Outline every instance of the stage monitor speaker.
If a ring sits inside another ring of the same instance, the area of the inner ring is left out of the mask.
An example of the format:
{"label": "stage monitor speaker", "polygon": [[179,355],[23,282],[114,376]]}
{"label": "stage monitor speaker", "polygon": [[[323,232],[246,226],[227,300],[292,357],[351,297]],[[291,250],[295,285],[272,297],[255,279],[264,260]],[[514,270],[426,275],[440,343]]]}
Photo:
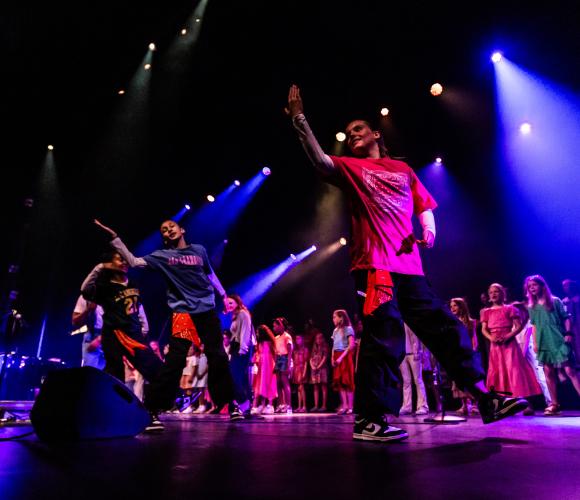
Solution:
{"label": "stage monitor speaker", "polygon": [[69,441],[129,437],[141,433],[150,422],[149,413],[135,395],[117,379],[93,367],[84,367],[60,370],[48,374],[32,407],[30,418],[35,431],[40,439],[46,441]]}

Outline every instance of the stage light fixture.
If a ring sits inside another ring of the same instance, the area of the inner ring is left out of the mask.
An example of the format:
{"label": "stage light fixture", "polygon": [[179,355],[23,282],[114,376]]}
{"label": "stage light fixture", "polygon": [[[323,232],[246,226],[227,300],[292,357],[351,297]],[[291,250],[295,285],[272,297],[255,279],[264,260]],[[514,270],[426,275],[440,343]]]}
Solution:
{"label": "stage light fixture", "polygon": [[125,94],[125,90],[122,89],[118,91],[118,95],[123,95]]}
{"label": "stage light fixture", "polygon": [[297,258],[295,254],[291,253],[290,256],[290,257],[292,260],[296,260]]}
{"label": "stage light fixture", "polygon": [[190,210],[191,208],[192,207],[188,204],[185,204],[185,208],[186,210]]}
{"label": "stage light fixture", "polygon": [[530,123],[526,122],[525,122],[521,124],[519,129],[522,134],[525,135],[531,133],[532,128]]}
{"label": "stage light fixture", "polygon": [[53,145],[48,145],[48,149],[49,151],[53,151],[54,147]]}
{"label": "stage light fixture", "polygon": [[271,174],[271,169],[268,167],[264,167],[262,170],[262,174],[266,176],[272,175]]}
{"label": "stage light fixture", "polygon": [[343,237],[342,236],[339,240],[340,245],[345,246],[347,245],[347,239]]}
{"label": "stage light fixture", "polygon": [[215,201],[215,197],[213,195],[209,194],[208,196],[207,194],[207,199],[208,201],[213,203]]}
{"label": "stage light fixture", "polygon": [[339,142],[344,142],[346,139],[346,134],[342,132],[338,132],[336,135],[336,140]]}
{"label": "stage light fixture", "polygon": [[185,28],[181,30],[181,35],[185,35],[187,34],[187,30]]}
{"label": "stage light fixture", "polygon": [[148,63],[144,65],[144,69],[147,70],[149,70],[151,68],[151,64]]}
{"label": "stage light fixture", "polygon": [[195,21],[196,23],[200,23],[201,21],[201,19],[200,18],[196,18]]}
{"label": "stage light fixture", "polygon": [[241,184],[242,183],[238,180],[234,180],[234,185],[239,187]]}
{"label": "stage light fixture", "polygon": [[441,84],[437,83],[435,83],[431,86],[430,91],[430,93],[434,96],[439,96],[443,92],[443,88]]}
{"label": "stage light fixture", "polygon": [[154,43],[150,43],[148,47],[150,49],[148,50],[155,51],[156,49],[156,47]]}
{"label": "stage light fixture", "polygon": [[442,160],[443,161],[441,157],[437,157],[435,160],[435,163],[438,164],[442,164]]}
{"label": "stage light fixture", "polygon": [[496,52],[493,53],[491,57],[491,61],[494,63],[496,63],[500,62],[503,56],[501,52],[496,51]]}
{"label": "stage light fixture", "polygon": [[385,117],[386,116],[389,114],[389,109],[385,107],[380,109],[380,114]]}
{"label": "stage light fixture", "polygon": [[317,250],[317,246],[316,245],[312,245],[311,248],[314,252],[315,251]]}

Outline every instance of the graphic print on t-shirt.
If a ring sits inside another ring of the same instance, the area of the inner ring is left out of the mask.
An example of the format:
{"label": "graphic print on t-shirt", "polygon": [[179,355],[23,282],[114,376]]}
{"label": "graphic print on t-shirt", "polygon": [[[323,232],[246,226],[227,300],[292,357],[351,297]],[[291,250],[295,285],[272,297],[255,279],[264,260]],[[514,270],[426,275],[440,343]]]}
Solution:
{"label": "graphic print on t-shirt", "polygon": [[404,173],[398,173],[385,171],[373,170],[363,168],[362,170],[364,183],[370,192],[373,200],[385,211],[391,211],[395,208],[399,211],[404,205],[410,196],[409,181],[409,176]]}

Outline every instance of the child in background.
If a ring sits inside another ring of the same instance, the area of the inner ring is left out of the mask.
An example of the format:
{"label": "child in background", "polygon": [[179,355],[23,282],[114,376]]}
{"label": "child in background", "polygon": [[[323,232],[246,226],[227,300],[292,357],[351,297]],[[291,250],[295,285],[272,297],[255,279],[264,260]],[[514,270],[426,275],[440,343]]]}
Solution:
{"label": "child in background", "polygon": [[292,353],[293,365],[291,380],[297,387],[298,402],[297,413],[303,413],[307,411],[306,404],[306,397],[305,384],[308,380],[307,375],[309,352],[305,345],[303,335],[297,335],[295,339],[296,346]]}
{"label": "child in background", "polygon": [[[461,298],[457,297],[450,300],[450,310],[465,326],[469,334],[473,351],[478,351],[478,343],[476,331],[476,320],[470,317],[469,309],[465,300]],[[452,387],[453,398],[461,399],[462,405],[457,414],[467,416],[472,412],[477,413],[477,406],[471,396],[458,388],[455,382],[453,382]]]}
{"label": "child in background", "polygon": [[352,414],[354,385],[354,368],[355,334],[350,321],[348,314],[345,310],[336,310],[333,314],[333,322],[335,326],[332,336],[333,343],[331,359],[331,363],[334,369],[332,385],[334,390],[340,393],[341,401],[341,405],[337,410],[337,414]]}
{"label": "child in background", "polygon": [[274,371],[275,367],[275,337],[272,331],[265,325],[261,325],[256,329],[257,341],[257,349],[254,358],[258,368],[254,383],[254,392],[255,396],[251,413],[254,414],[273,414],[274,410],[272,403],[278,397],[277,384],[277,378]]}
{"label": "child in background", "polygon": [[291,335],[287,331],[289,327],[288,321],[285,318],[281,317],[275,319],[273,323],[273,329],[275,336],[275,350],[276,354],[275,367],[275,371],[277,376],[278,390],[278,406],[276,410],[277,413],[292,413],[291,394],[289,377],[291,366],[293,343]]}
{"label": "child in background", "polygon": [[[422,375],[422,357],[423,345],[408,326],[404,323],[406,342],[405,341],[406,354],[400,366],[400,369],[403,381],[403,403],[399,413],[401,415],[409,415],[413,413],[418,416],[423,415],[429,415],[429,410],[425,387]],[[415,385],[417,397],[417,408],[415,413],[413,410],[413,384]]]}
{"label": "child in background", "polygon": [[202,413],[213,410],[212,405],[208,390],[208,362],[207,357],[204,352],[204,346],[202,343],[198,348],[194,343],[194,368],[192,384],[193,389],[199,393],[199,402],[198,407],[193,413]]}
{"label": "child in background", "polygon": [[[328,382],[328,369],[329,347],[322,333],[318,332],[316,335],[309,363],[311,371],[310,374],[310,382],[313,386],[314,406],[310,412],[324,412],[327,410]],[[321,392],[322,400],[322,404],[320,404],[320,394]]]}
{"label": "child in background", "polygon": [[543,367],[539,363],[533,347],[533,328],[529,320],[529,315],[526,304],[521,302],[513,302],[511,305],[517,309],[519,313],[524,326],[521,332],[515,337],[518,343],[526,360],[527,360],[531,367],[541,388],[547,406],[551,405],[551,396],[548,387]]}
{"label": "child in background", "polygon": [[544,415],[549,416],[557,415],[561,413],[557,392],[557,369],[563,368],[565,374],[571,381],[576,391],[580,396],[580,381],[574,368],[571,356],[571,345],[573,341],[570,318],[562,302],[559,298],[552,295],[546,282],[540,275],[534,275],[526,278],[524,284],[524,291],[527,297],[527,305],[533,330],[534,348],[539,362],[543,365],[552,402],[544,411]]}
{"label": "child in background", "polygon": [[[540,394],[541,390],[530,366],[524,358],[515,337],[522,329],[521,320],[516,308],[506,304],[506,291],[502,285],[495,283],[489,286],[488,293],[492,306],[481,311],[482,332],[491,342],[487,380],[487,387],[493,387],[496,391],[510,393],[517,397],[525,397]],[[534,409],[530,404],[524,411],[524,415],[534,415]]]}

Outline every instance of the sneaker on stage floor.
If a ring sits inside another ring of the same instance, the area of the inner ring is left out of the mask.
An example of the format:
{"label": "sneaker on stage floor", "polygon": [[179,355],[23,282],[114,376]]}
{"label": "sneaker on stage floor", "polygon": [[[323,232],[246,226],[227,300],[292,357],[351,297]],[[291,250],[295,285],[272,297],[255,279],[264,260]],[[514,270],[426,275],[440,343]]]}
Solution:
{"label": "sneaker on stage floor", "polygon": [[230,420],[235,421],[240,420],[244,420],[244,416],[238,405],[234,404],[230,404],[228,408],[230,416]]}
{"label": "sneaker on stage floor", "polygon": [[207,407],[204,405],[199,405],[193,412],[193,413],[198,414],[202,414],[206,412],[207,411]]}
{"label": "sneaker on stage floor", "polygon": [[392,442],[401,441],[409,437],[408,433],[402,429],[389,425],[385,419],[381,418],[365,418],[358,415],[355,419],[353,434],[353,439],[365,441]]}
{"label": "sneaker on stage floor", "polygon": [[286,405],[280,405],[275,409],[275,413],[285,413],[286,411]]}
{"label": "sneaker on stage floor", "polygon": [[144,432],[149,433],[163,432],[165,428],[164,425],[160,420],[157,413],[151,412],[150,413],[151,421],[149,425],[145,428]]}
{"label": "sneaker on stage floor", "polygon": [[528,402],[525,398],[509,397],[505,396],[500,393],[491,390],[488,394],[484,394],[478,401],[478,407],[483,423],[488,424],[516,414],[529,406]]}
{"label": "sneaker on stage floor", "polygon": [[181,411],[181,414],[189,414],[196,413],[192,405],[190,405]]}
{"label": "sneaker on stage floor", "polygon": [[401,409],[399,412],[399,416],[404,416],[413,414],[411,410]]}
{"label": "sneaker on stage floor", "polygon": [[429,415],[429,410],[425,408],[421,408],[417,410],[415,414],[416,416],[420,416]]}
{"label": "sneaker on stage floor", "polygon": [[262,411],[261,413],[265,415],[271,415],[275,413],[274,407],[271,405],[267,405]]}

